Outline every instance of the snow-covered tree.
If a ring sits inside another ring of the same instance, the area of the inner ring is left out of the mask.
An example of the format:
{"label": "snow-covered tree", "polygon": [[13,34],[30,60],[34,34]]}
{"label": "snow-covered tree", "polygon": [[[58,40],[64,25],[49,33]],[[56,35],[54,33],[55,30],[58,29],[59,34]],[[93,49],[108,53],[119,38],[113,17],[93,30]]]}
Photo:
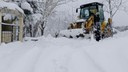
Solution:
{"label": "snow-covered tree", "polygon": [[47,25],[46,26],[48,18],[52,16],[52,14],[55,14],[55,8],[58,6],[67,2],[66,0],[42,0],[42,6],[41,4],[42,7],[40,11],[42,15],[43,16],[41,22],[42,20],[41,24],[37,25],[38,26],[39,26],[41,31],[41,35],[45,34],[44,33],[44,30]]}
{"label": "snow-covered tree", "polygon": [[[31,6],[33,9],[33,13],[34,17],[30,17],[33,18],[34,24],[35,25],[31,26],[32,28],[30,29],[34,30],[30,33],[30,34],[35,37],[36,36],[40,36],[44,35],[44,30],[46,27],[48,23],[48,19],[52,19],[49,17],[52,17],[55,13],[56,12],[55,9],[56,7],[70,1],[71,0],[46,0],[34,1],[28,0],[28,2]],[[48,24],[52,26],[54,24]],[[33,31],[35,33],[31,34]],[[38,17],[35,16],[38,15]]]}

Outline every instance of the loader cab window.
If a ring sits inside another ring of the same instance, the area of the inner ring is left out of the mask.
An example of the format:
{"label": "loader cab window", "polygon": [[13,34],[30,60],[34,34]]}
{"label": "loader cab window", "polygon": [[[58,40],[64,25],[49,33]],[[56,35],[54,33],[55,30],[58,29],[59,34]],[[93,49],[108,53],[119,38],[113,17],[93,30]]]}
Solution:
{"label": "loader cab window", "polygon": [[80,13],[80,18],[85,19],[89,18],[89,8],[87,7],[83,8],[81,8]]}
{"label": "loader cab window", "polygon": [[90,9],[90,14],[96,14],[97,13],[97,9],[96,6],[91,6]]}
{"label": "loader cab window", "polygon": [[84,13],[87,18],[89,15],[89,11],[87,10],[85,10],[85,13]]}
{"label": "loader cab window", "polygon": [[99,6],[99,8],[98,6],[99,10],[100,22],[104,21],[104,15],[103,6]]}
{"label": "loader cab window", "polygon": [[81,8],[80,13],[80,18],[83,19],[87,19],[92,15],[96,14],[98,11],[97,6],[94,5],[92,6]]}

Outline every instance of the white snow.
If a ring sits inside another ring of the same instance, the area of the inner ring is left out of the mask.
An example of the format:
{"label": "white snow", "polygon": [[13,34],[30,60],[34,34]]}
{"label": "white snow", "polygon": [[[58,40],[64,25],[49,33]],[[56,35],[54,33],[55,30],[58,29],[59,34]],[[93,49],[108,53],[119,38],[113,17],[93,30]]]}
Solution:
{"label": "white snow", "polygon": [[24,14],[23,10],[18,6],[16,4],[12,3],[4,2],[5,1],[0,1],[0,9],[5,8],[7,7],[8,9],[17,10],[22,13]]}
{"label": "white snow", "polygon": [[128,43],[127,45],[128,39],[128,31],[120,33],[119,33],[112,38],[105,39],[100,41],[101,42],[92,41],[84,39],[76,39],[58,38],[54,38],[50,36],[46,37],[34,38],[25,38],[25,40],[29,40],[28,41],[21,43],[22,42],[17,42],[6,44],[4,44],[4,43],[0,45],[0,72],[128,72]]}

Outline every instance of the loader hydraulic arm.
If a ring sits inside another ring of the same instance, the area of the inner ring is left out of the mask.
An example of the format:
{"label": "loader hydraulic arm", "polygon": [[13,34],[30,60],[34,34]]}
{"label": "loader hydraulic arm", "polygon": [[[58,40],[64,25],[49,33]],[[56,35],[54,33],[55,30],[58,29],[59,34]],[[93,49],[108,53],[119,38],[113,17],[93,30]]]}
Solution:
{"label": "loader hydraulic arm", "polygon": [[84,26],[87,33],[88,33],[92,30],[94,22],[94,16],[90,16],[88,20],[84,23],[85,25]]}

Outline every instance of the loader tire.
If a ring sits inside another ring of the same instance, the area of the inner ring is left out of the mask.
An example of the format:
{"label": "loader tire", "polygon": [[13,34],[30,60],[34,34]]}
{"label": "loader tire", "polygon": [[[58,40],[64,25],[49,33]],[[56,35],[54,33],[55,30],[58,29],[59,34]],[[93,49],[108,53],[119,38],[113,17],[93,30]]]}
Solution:
{"label": "loader tire", "polygon": [[84,34],[79,34],[79,37],[84,38]]}
{"label": "loader tire", "polygon": [[95,37],[96,41],[100,41],[101,39],[100,32],[99,31],[95,31]]}

